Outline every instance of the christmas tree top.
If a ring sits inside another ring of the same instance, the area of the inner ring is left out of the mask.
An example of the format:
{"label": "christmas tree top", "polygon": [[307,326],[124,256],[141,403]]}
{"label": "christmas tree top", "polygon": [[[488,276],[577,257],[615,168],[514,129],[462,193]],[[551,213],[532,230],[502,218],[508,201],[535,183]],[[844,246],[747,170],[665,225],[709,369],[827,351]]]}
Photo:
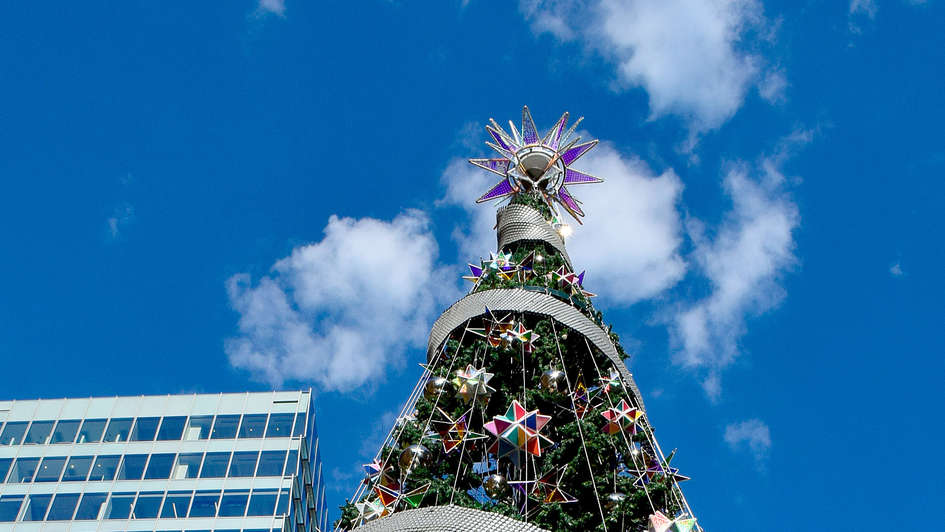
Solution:
{"label": "christmas tree top", "polygon": [[557,207],[562,207],[578,221],[585,214],[567,186],[602,181],[570,167],[598,141],[582,142],[573,136],[577,123],[566,131],[567,113],[541,139],[526,107],[520,132],[511,122],[509,134],[491,120],[488,143],[502,158],[470,160],[474,164],[503,178],[477,201],[509,198],[509,204],[497,211],[497,250],[470,267],[471,291],[445,311],[432,326],[424,370],[374,460],[365,465],[366,476],[336,526],[368,531],[447,530],[500,530],[505,531],[580,530],[688,532],[700,530],[678,483],[688,480],[670,463],[675,453],[662,453],[618,338],[590,302],[594,294],[584,288],[585,272],[577,273],[565,248]]}

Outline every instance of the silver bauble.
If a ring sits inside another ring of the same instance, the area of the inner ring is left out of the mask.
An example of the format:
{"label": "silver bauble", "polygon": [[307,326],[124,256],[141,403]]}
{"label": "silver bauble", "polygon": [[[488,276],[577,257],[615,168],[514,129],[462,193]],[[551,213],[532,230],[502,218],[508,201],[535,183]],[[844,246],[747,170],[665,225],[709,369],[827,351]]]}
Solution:
{"label": "silver bauble", "polygon": [[509,486],[506,478],[502,475],[495,473],[486,477],[483,481],[482,485],[486,495],[493,499],[501,499],[509,492]]}
{"label": "silver bauble", "polygon": [[424,397],[429,400],[433,400],[441,393],[447,390],[449,382],[446,378],[439,376],[434,376],[428,380],[424,388]]}
{"label": "silver bauble", "polygon": [[544,258],[543,255],[539,254],[536,254],[534,258],[534,261],[539,264],[544,262]]}
{"label": "silver bauble", "polygon": [[399,458],[399,465],[403,471],[407,471],[411,470],[417,466],[425,466],[430,464],[432,460],[432,454],[427,448],[419,444],[413,444],[402,451]]}
{"label": "silver bauble", "polygon": [[607,494],[604,501],[604,505],[607,510],[612,511],[614,510],[625,500],[626,496],[624,493],[618,492],[612,492],[614,493]]}
{"label": "silver bauble", "polygon": [[541,386],[545,391],[552,392],[562,392],[566,387],[566,381],[564,371],[553,368],[543,372],[541,378]]}

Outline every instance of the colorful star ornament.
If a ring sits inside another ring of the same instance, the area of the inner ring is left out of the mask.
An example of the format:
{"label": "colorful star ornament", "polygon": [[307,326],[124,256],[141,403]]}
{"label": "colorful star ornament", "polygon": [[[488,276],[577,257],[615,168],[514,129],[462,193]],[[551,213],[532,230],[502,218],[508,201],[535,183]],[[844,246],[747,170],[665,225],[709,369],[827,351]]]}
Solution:
{"label": "colorful star ornament", "polygon": [[514,339],[522,343],[524,347],[523,348],[526,353],[531,353],[534,349],[534,341],[541,337],[534,330],[526,329],[522,323],[518,323],[516,327],[512,331],[512,335]]}
{"label": "colorful star ornament", "polygon": [[490,446],[489,451],[498,458],[509,456],[513,463],[518,463],[520,449],[535,456],[541,456],[543,442],[550,446],[553,442],[539,432],[550,421],[551,416],[541,415],[538,410],[527,411],[517,400],[513,400],[505,414],[501,416],[494,416],[493,420],[483,425],[485,430],[497,437],[496,441]]}
{"label": "colorful star ornament", "polygon": [[671,467],[670,463],[675,453],[675,449],[667,458],[664,464],[654,457],[649,459],[646,471],[640,472],[639,477],[635,480],[634,485],[640,487],[647,485],[651,482],[656,475],[662,475],[670,479],[675,482],[682,482],[690,480],[690,477],[679,474],[679,469]]}
{"label": "colorful star ornament", "polygon": [[372,500],[355,503],[355,508],[357,509],[361,523],[371,521],[380,517],[384,517],[392,512],[380,499],[374,499]]}
{"label": "colorful star ornament", "polygon": [[702,530],[696,523],[696,519],[682,516],[671,519],[658,511],[654,514],[650,515],[647,532],[696,532]]}
{"label": "colorful star ornament", "polygon": [[586,272],[584,270],[579,274],[568,271],[565,266],[560,266],[557,271],[552,272],[553,279],[556,281],[561,289],[572,295],[580,294],[586,297],[596,297],[596,294],[587,291],[583,289],[583,280]]}
{"label": "colorful star ornament", "polygon": [[448,414],[438,407],[437,409],[446,421],[437,420],[433,420],[433,423],[437,428],[435,433],[442,444],[444,453],[448,454],[454,450],[465,441],[473,441],[487,438],[484,434],[477,433],[469,431],[466,418],[472,412],[472,408],[454,421]]}
{"label": "colorful star ornament", "polygon": [[516,338],[513,330],[515,327],[515,321],[510,319],[511,314],[507,314],[501,318],[497,318],[493,312],[487,307],[485,307],[487,317],[483,319],[485,327],[481,328],[476,328],[468,327],[467,331],[486,338],[487,342],[493,347],[508,347],[511,343]]}
{"label": "colorful star ornament", "polygon": [[605,394],[609,394],[612,388],[621,388],[622,384],[620,379],[620,375],[617,369],[612,367],[609,371],[609,375],[600,377],[600,388]]}
{"label": "colorful star ornament", "polygon": [[616,407],[610,408],[601,414],[609,421],[602,430],[606,433],[611,435],[619,433],[623,431],[630,431],[631,434],[637,434],[637,422],[643,415],[642,411],[630,406],[625,400],[621,399],[620,403]]}
{"label": "colorful star ornament", "polygon": [[553,469],[543,474],[540,478],[535,481],[534,486],[530,494],[533,495],[537,494],[539,499],[545,504],[560,504],[576,502],[576,498],[565,492],[560,487],[561,481],[566,471],[567,465],[557,469]]}
{"label": "colorful star ornament", "polygon": [[384,468],[380,461],[376,459],[368,464],[362,464],[366,475],[365,483],[366,482],[372,481],[380,475]]}
{"label": "colorful star ornament", "polygon": [[584,215],[578,200],[572,196],[566,186],[602,182],[600,178],[574,170],[570,166],[598,143],[597,139],[579,144],[580,137],[571,138],[581,119],[565,132],[569,115],[566,111],[545,136],[541,139],[527,105],[523,109],[521,132],[509,121],[511,136],[491,118],[486,128],[493,142],[485,142],[502,157],[487,159],[470,159],[470,163],[504,178],[478,199],[477,203],[507,197],[521,192],[538,191],[553,213],[558,213],[554,203],[559,204],[580,223],[580,217]]}
{"label": "colorful star ornament", "polygon": [[578,419],[583,419],[589,409],[591,397],[583,379],[583,374],[579,374],[578,378],[577,378],[572,398],[575,414]]}
{"label": "colorful star ornament", "polygon": [[493,377],[494,374],[485,372],[485,368],[476,368],[470,364],[464,369],[455,371],[456,376],[452,381],[457,390],[456,396],[462,398],[467,404],[476,398],[486,402],[495,389],[488,385],[489,380]]}

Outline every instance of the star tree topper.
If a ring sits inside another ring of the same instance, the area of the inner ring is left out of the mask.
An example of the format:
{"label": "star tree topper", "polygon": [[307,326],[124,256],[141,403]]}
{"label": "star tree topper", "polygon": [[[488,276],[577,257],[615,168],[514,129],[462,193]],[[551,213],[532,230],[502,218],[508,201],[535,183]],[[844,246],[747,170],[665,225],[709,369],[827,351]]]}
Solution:
{"label": "star tree topper", "polygon": [[504,178],[476,201],[480,203],[534,190],[538,191],[553,213],[557,213],[554,203],[559,204],[580,223],[580,217],[585,215],[578,200],[571,195],[567,185],[603,182],[600,178],[573,169],[569,166],[596,145],[598,140],[578,144],[580,137],[570,139],[581,119],[565,132],[569,114],[565,112],[547,134],[541,139],[527,105],[523,109],[521,132],[509,121],[511,135],[492,119],[486,128],[493,142],[485,142],[502,158],[470,159],[472,164],[501,176]]}

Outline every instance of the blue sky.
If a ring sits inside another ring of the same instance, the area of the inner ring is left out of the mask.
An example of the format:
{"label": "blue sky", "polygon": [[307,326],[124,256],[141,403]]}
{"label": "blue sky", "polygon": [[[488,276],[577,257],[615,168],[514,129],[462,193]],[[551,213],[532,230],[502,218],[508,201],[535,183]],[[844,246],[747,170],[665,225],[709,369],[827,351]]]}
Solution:
{"label": "blue sky", "polygon": [[304,2],[265,0],[210,4],[130,2],[105,6],[70,3],[11,3],[0,21],[0,160],[3,249],[0,333],[4,398],[315,388],[332,507],[356,488],[358,464],[370,457],[419,375],[428,326],[461,292],[462,265],[490,252],[492,207],[471,204],[489,180],[462,160],[485,153],[485,121],[517,119],[526,103],[543,130],[568,109],[602,145],[580,162],[609,182],[580,190],[588,221],[568,242],[570,254],[623,340],[663,448],[680,448],[674,463],[694,479],[683,486],[702,524],[713,530],[886,530],[905,513],[920,519],[945,499],[945,432],[938,421],[943,402],[945,303],[943,217],[945,154],[941,125],[945,122],[945,8],[940,0],[864,0],[817,2],[590,0],[579,5],[560,2]]}

